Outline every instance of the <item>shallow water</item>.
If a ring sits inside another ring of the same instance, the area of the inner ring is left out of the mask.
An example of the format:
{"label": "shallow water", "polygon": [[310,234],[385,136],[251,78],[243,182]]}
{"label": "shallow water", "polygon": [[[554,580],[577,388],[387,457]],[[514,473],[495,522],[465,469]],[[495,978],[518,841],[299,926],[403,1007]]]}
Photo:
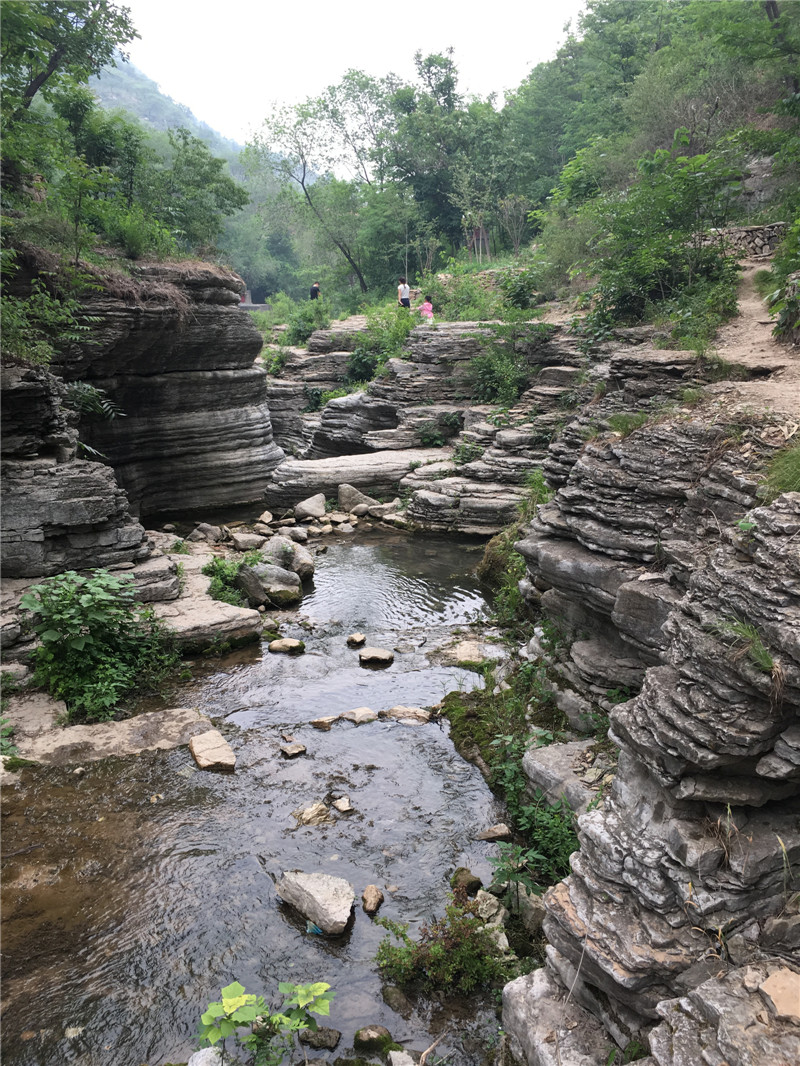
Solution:
{"label": "shallow water", "polygon": [[[357,1027],[384,1023],[398,1042],[423,1051],[444,1026],[452,1032],[436,1050],[457,1049],[455,1062],[480,1062],[480,1053],[470,1048],[492,1025],[491,1013],[471,1003],[461,1016],[423,1007],[406,1018],[385,1006],[373,957],[384,934],[357,905],[353,925],[340,939],[306,934],[304,921],[277,900],[273,880],[287,869],[317,870],[347,878],[359,896],[366,884],[378,884],[387,896],[380,914],[415,925],[444,910],[449,874],[463,864],[488,880],[492,847],[473,838],[502,816],[478,771],[456,755],[444,725],[405,726],[397,722],[338,723],[327,733],[310,728],[309,719],[359,706],[430,705],[454,688],[476,686],[477,674],[431,664],[425,656],[450,630],[480,614],[486,604],[473,573],[480,555],[467,544],[400,538],[335,541],[319,560],[317,574],[299,613],[281,632],[304,637],[308,651],[301,657],[276,656],[257,648],[199,668],[199,677],[181,692],[180,703],[199,705],[223,729],[238,757],[232,776],[197,772],[187,749],[91,764],[80,775],[67,770],[23,771],[22,787],[6,789],[3,806],[4,914],[3,958],[4,1006],[3,1061],[11,1066],[135,1066],[187,1061],[200,1013],[233,978],[276,1003],[278,981],[328,981],[336,991],[329,1024],[344,1033],[334,1057],[346,1053]],[[356,810],[319,827],[299,827],[293,810],[347,794]],[[344,637],[355,629],[367,634],[368,644],[397,649],[393,666],[382,670],[362,669]],[[279,752],[283,732],[307,745],[308,754],[289,762]]]}

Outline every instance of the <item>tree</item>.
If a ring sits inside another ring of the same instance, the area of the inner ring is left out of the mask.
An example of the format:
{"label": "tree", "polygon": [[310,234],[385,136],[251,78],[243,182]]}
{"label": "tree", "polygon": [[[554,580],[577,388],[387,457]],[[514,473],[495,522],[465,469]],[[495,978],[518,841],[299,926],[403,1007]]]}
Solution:
{"label": "tree", "polygon": [[65,77],[81,81],[115,63],[115,58],[121,48],[138,35],[130,19],[129,10],[106,0],[75,0],[65,3],[49,0],[32,3],[21,0],[4,0],[0,33],[2,40],[3,119],[8,133],[8,125],[18,121],[40,91],[46,99],[60,86]]}

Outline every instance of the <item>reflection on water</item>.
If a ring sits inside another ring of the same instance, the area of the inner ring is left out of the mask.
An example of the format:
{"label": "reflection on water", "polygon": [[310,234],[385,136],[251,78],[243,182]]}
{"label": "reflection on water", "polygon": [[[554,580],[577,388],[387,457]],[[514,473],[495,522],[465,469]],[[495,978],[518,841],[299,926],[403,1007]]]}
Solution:
{"label": "reflection on water", "polygon": [[[23,789],[8,788],[4,800],[4,920],[4,1057],[12,1066],[140,1066],[187,1060],[201,1010],[234,977],[249,989],[277,997],[277,981],[327,980],[336,990],[330,1024],[343,1032],[340,1055],[359,1026],[378,1021],[409,1046],[423,1050],[440,1019],[404,1018],[385,1007],[372,958],[384,933],[358,907],[352,929],[341,939],[314,937],[275,897],[274,879],[287,869],[319,870],[351,880],[358,896],[369,882],[384,888],[383,915],[415,924],[443,909],[451,870],[465,864],[487,878],[492,847],[473,838],[500,817],[479,773],[455,754],[444,727],[338,723],[327,733],[310,728],[309,719],[363,705],[379,710],[397,703],[429,705],[451,688],[476,684],[476,674],[430,665],[424,655],[452,627],[484,607],[471,570],[477,560],[462,544],[398,539],[378,544],[336,542],[320,562],[315,584],[301,607],[313,624],[310,633],[294,626],[309,650],[299,659],[261,653],[196,682],[186,696],[217,720],[238,755],[236,773],[222,776],[197,772],[186,749],[88,765],[85,771],[24,771]],[[344,794],[349,796],[355,811],[322,826],[298,828],[294,810]],[[388,670],[363,670],[344,637],[359,628],[371,644],[400,649]],[[283,732],[307,745],[308,755],[289,762],[280,755]],[[464,1036],[481,1013],[457,1024]],[[458,1061],[474,1061],[461,1043]]]}

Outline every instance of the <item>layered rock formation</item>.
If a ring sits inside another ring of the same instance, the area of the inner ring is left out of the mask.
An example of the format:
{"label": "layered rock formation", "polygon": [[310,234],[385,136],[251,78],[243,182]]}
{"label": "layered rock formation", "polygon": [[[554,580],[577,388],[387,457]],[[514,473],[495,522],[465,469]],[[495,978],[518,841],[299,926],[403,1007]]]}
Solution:
{"label": "layered rock formation", "polygon": [[[603,807],[582,815],[571,875],[546,895],[549,982],[517,981],[506,989],[505,1025],[519,1059],[531,1066],[549,1061],[540,1042],[548,1039],[536,1021],[567,996],[585,1010],[586,1033],[606,1032],[621,1046],[647,1039],[657,1066],[686,1066],[706,1059],[701,1047],[716,1047],[714,1062],[794,1061],[800,1049],[800,1003],[788,1021],[761,991],[769,977],[797,982],[800,921],[794,900],[800,851],[800,494],[785,494],[769,506],[757,504],[758,473],[781,435],[769,417],[713,406],[665,412],[630,434],[612,433],[603,418],[587,440],[585,412],[551,449],[545,467],[552,483],[561,486],[553,502],[540,508],[527,537],[517,545],[528,565],[527,594],[559,628],[565,643],[552,666],[556,696],[574,720],[613,691],[642,691],[611,710],[611,735],[620,747],[618,774]],[[628,353],[611,359],[612,375],[625,380],[623,392],[640,404],[647,394],[691,370],[679,353],[660,353],[649,377],[635,374]],[[736,1037],[738,1021],[719,1014],[751,997],[760,1032]],[[600,1042],[577,1058],[562,1047],[562,1066],[606,1060]]]}
{"label": "layered rock formation", "polygon": [[86,422],[81,431],[87,442],[106,457],[137,513],[148,515],[213,508],[254,501],[262,496],[270,471],[282,460],[283,452],[274,444],[266,395],[266,371],[253,364],[262,341],[249,316],[238,309],[242,280],[228,271],[204,264],[162,265],[138,268],[138,282],[123,286],[109,284],[86,301],[86,312],[94,318],[91,342],[74,349],[55,367],[66,381],[84,381],[104,390],[125,416],[108,421]]}
{"label": "layered rock formation", "polygon": [[125,492],[120,489],[110,467],[77,458],[77,434],[62,405],[65,389],[61,382],[42,368],[5,367],[2,372],[2,535],[2,561],[4,578],[41,577],[76,568],[128,566],[148,557],[150,550],[143,527],[132,517]]}

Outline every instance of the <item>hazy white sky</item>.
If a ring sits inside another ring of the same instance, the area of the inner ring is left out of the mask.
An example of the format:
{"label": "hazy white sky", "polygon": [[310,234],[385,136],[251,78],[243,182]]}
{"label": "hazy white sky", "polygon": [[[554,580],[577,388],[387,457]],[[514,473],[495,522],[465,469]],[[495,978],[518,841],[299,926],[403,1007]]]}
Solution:
{"label": "hazy white sky", "polygon": [[501,3],[440,0],[414,5],[347,0],[324,3],[319,0],[230,0],[125,0],[141,38],[130,45],[131,61],[173,99],[188,106],[197,117],[225,135],[243,142],[251,129],[257,129],[273,102],[295,102],[317,94],[353,67],[379,77],[390,72],[411,80],[414,74],[413,55],[418,49],[427,54],[453,47],[462,91],[483,97],[517,88],[534,64],[550,58],[564,38],[564,24],[582,10],[583,0],[512,0]]}

